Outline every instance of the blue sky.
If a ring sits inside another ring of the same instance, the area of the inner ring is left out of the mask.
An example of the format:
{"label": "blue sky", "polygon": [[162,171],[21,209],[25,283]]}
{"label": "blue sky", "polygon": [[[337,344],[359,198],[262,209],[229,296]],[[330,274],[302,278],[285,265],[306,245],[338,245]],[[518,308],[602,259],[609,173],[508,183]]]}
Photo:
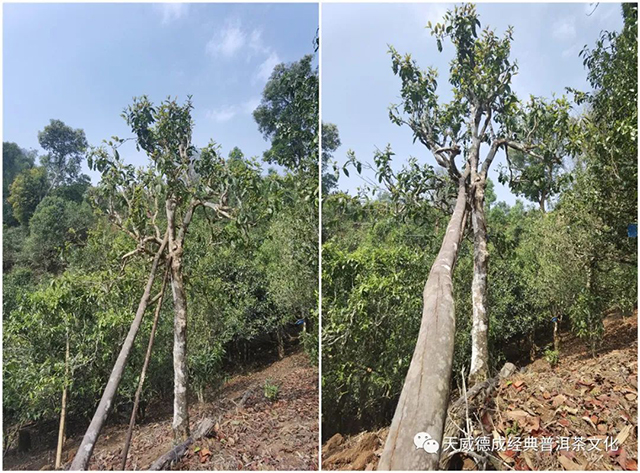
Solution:
{"label": "blue sky", "polygon": [[[440,72],[439,92],[441,96],[451,88],[447,82],[449,64],[453,49],[450,44],[445,44],[443,53],[438,53],[434,39],[425,28],[427,21],[438,22],[451,4],[323,4],[322,10],[322,121],[336,123],[343,143],[334,156],[340,164],[344,163],[348,149],[353,149],[361,161],[371,162],[375,147],[382,149],[389,143],[396,154],[394,167],[398,168],[410,155],[436,166],[435,160],[425,148],[418,144],[412,146],[412,134],[408,128],[395,126],[388,119],[388,105],[399,102],[400,79],[393,75],[387,45],[393,45],[401,53],[411,53],[421,67],[435,66]],[[601,30],[619,30],[622,25],[620,4],[601,3],[597,6],[588,4],[514,4],[477,4],[482,26],[491,26],[500,36],[510,24],[515,29],[511,57],[517,59],[520,69],[513,82],[513,88],[520,97],[562,95],[567,86],[589,91],[586,81],[586,72],[578,55],[584,45],[594,46]],[[516,199],[508,189],[497,182],[497,169],[504,161],[504,156],[498,156],[492,165],[490,176],[496,185],[497,198],[512,204]],[[338,187],[353,194],[363,182],[354,171],[348,178],[341,174]]]}
{"label": "blue sky", "polygon": [[[313,40],[318,24],[318,6],[314,4],[4,4],[4,118],[3,141],[15,141],[23,148],[40,150],[36,134],[54,117],[75,128],[84,128],[89,144],[96,145],[113,135],[128,138],[131,134],[120,114],[135,96],[146,94],[156,103],[170,95],[183,101],[189,93],[193,95],[195,128],[193,142],[201,147],[213,139],[221,144],[225,153],[237,145],[249,156],[261,155],[267,146],[250,114],[259,102],[263,88],[276,63],[296,61],[306,54],[313,53]],[[131,144],[122,153],[128,161],[139,165],[146,164],[146,157],[137,153]],[[90,173],[95,183],[98,174]]]}

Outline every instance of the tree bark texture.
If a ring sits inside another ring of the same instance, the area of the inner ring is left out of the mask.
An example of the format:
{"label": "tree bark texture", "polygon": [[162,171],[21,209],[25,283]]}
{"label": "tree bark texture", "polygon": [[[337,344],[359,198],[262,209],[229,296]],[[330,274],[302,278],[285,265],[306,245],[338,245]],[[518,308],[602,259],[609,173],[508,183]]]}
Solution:
{"label": "tree bark texture", "polygon": [[183,245],[187,222],[182,227],[176,236],[176,202],[174,198],[166,200],[167,222],[169,230],[169,245],[171,261],[171,284],[174,307],[174,337],[173,356],[174,378],[174,408],[172,425],[175,444],[181,443],[189,437],[188,390],[187,343],[187,300],[183,277]]}
{"label": "tree bark texture", "polygon": [[472,197],[471,216],[474,238],[474,267],[472,285],[472,307],[473,311],[472,324],[472,349],[469,382],[470,386],[476,383],[485,381],[489,374],[488,328],[489,324],[487,308],[487,283],[488,265],[487,230],[484,206],[484,182],[478,182]]}
{"label": "tree bark texture", "polygon": [[449,222],[443,242],[425,285],[423,296],[424,301],[421,325],[416,346],[377,470],[433,470],[438,467],[439,453],[429,453],[414,446],[414,436],[422,431],[441,444],[447,410],[454,349],[455,317],[452,275],[465,225],[467,198],[465,178],[460,179],[455,209]]}

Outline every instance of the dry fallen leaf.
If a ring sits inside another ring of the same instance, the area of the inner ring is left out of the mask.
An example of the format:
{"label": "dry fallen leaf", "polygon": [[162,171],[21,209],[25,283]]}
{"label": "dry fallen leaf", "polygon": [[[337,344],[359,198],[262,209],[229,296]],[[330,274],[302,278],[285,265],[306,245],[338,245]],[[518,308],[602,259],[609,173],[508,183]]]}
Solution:
{"label": "dry fallen leaf", "polygon": [[618,435],[615,439],[618,445],[622,445],[628,437],[631,431],[632,427],[631,425],[626,425]]}
{"label": "dry fallen leaf", "polygon": [[558,460],[565,469],[565,470],[570,471],[579,471],[584,470],[582,466],[576,463],[567,457],[563,455],[559,455]]}
{"label": "dry fallen leaf", "polygon": [[202,463],[206,462],[211,455],[211,451],[207,448],[206,447],[199,450],[200,463],[201,462]]}
{"label": "dry fallen leaf", "polygon": [[535,470],[531,456],[529,452],[523,452],[523,454],[522,455],[527,465],[531,470]]}
{"label": "dry fallen leaf", "polygon": [[566,402],[566,396],[560,394],[553,398],[552,402],[552,406],[554,407],[558,407],[562,405]]}
{"label": "dry fallen leaf", "polygon": [[510,450],[500,451],[499,449],[498,453],[502,460],[510,464],[514,463],[514,461],[513,457],[515,454],[515,452]]}
{"label": "dry fallen leaf", "polygon": [[[582,419],[586,421],[588,423],[595,429],[597,429],[597,428],[593,421],[587,416],[582,417]],[[597,421],[597,418],[596,419]]]}
{"label": "dry fallen leaf", "polygon": [[536,431],[540,429],[540,418],[536,416],[533,416],[523,410],[514,410],[512,411],[507,411],[506,416],[508,419],[516,421],[521,426],[529,432]]}
{"label": "dry fallen leaf", "polygon": [[470,458],[468,457],[464,459],[463,463],[462,470],[475,470],[477,467],[475,462]]}

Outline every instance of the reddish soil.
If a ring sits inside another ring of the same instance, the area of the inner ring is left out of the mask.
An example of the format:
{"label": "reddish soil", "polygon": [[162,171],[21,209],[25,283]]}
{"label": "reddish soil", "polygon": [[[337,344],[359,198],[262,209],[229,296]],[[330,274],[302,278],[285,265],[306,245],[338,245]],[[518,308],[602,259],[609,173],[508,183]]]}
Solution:
{"label": "reddish soil", "polygon": [[[195,442],[180,461],[170,467],[175,470],[318,470],[318,369],[310,364],[304,352],[298,351],[262,369],[232,377],[217,394],[213,401],[200,404],[193,402],[190,411],[191,429],[202,419],[209,416],[217,422],[216,435]],[[148,469],[152,462],[172,448],[171,405],[157,408],[152,417],[135,427],[126,469]],[[96,447],[89,468],[93,470],[120,470],[121,452],[128,425],[125,421],[105,427]],[[21,453],[11,452],[4,458],[3,470],[36,470],[53,469],[55,454],[55,442],[34,443],[31,452]],[[68,439],[63,456],[67,468],[81,440],[81,434]],[[269,401],[263,392],[266,379],[280,387],[276,401]]]}
{"label": "reddish soil", "polygon": [[[583,342],[569,334],[564,334],[561,342],[559,363],[553,368],[543,357],[519,370],[511,377],[501,382],[495,398],[488,403],[479,419],[474,419],[474,436],[481,436],[483,431],[493,436],[508,437],[555,437],[611,438],[617,440],[618,448],[604,451],[579,449],[557,450],[554,442],[553,452],[541,452],[505,450],[492,460],[489,468],[524,470],[637,470],[638,434],[637,430],[638,384],[638,324],[637,314],[633,317],[610,316],[605,319],[605,336],[593,359]],[[364,432],[346,439],[337,434],[324,444],[322,450],[322,467],[328,470],[371,470],[376,469],[388,429],[373,432]],[[479,469],[472,457],[462,455],[459,469],[470,470]]]}

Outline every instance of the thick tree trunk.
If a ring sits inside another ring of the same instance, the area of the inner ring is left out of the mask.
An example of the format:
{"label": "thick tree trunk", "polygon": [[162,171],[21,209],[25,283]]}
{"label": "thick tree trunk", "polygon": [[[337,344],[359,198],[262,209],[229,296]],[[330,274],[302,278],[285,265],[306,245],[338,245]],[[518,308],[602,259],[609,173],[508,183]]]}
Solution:
{"label": "thick tree trunk", "polygon": [[416,346],[377,470],[433,470],[438,467],[439,453],[429,453],[414,446],[414,435],[424,432],[441,445],[447,409],[454,350],[455,318],[452,276],[465,224],[467,200],[465,178],[461,178],[455,208],[438,255],[432,267],[423,293],[424,303],[421,325]]}
{"label": "thick tree trunk", "polygon": [[177,243],[173,250],[171,269],[171,281],[174,305],[174,345],[173,352],[174,374],[174,412],[173,423],[174,441],[178,443],[186,440],[189,436],[188,393],[187,348],[187,301],[182,272],[183,266],[181,242]]}
{"label": "thick tree trunk", "polygon": [[154,258],[146,286],[131,326],[117,359],[102,397],[70,468],[72,470],[86,470],[98,437],[110,410],[130,352],[132,348],[145,311],[149,302],[158,264],[167,244],[167,237],[166,235]]}
{"label": "thick tree trunk", "polygon": [[146,353],[142,368],[138,385],[135,395],[131,416],[123,451],[123,456],[121,466],[121,470],[125,470],[131,440],[133,431],[136,421],[136,417],[147,370],[150,360],[154,342],[159,316],[164,298],[164,295],[169,272],[169,267],[167,267],[163,280],[160,295],[158,299]]}
{"label": "thick tree trunk", "polygon": [[472,324],[472,349],[469,382],[470,386],[476,383],[485,381],[488,377],[489,373],[488,327],[489,323],[487,309],[487,283],[488,263],[487,230],[484,206],[484,183],[478,183],[472,198],[471,216],[474,235],[474,269],[472,285],[472,307],[473,311]]}
{"label": "thick tree trunk", "polygon": [[[187,349],[187,301],[183,278],[183,246],[188,220],[178,232],[176,226],[176,212],[177,203],[175,198],[168,198],[166,204],[166,210],[169,240],[169,246],[171,261],[171,284],[174,307],[174,338],[173,355],[174,377],[174,413],[172,426],[175,444],[181,443],[189,437],[188,394]],[[193,214],[193,210],[189,210],[185,219]]]}
{"label": "thick tree trunk", "polygon": [[58,441],[56,452],[55,467],[58,470],[62,464],[62,452],[64,445],[65,438],[67,403],[67,397],[69,378],[70,343],[69,336],[69,331],[67,327],[66,339],[65,362],[65,378],[61,402],[61,408],[59,428]]}

